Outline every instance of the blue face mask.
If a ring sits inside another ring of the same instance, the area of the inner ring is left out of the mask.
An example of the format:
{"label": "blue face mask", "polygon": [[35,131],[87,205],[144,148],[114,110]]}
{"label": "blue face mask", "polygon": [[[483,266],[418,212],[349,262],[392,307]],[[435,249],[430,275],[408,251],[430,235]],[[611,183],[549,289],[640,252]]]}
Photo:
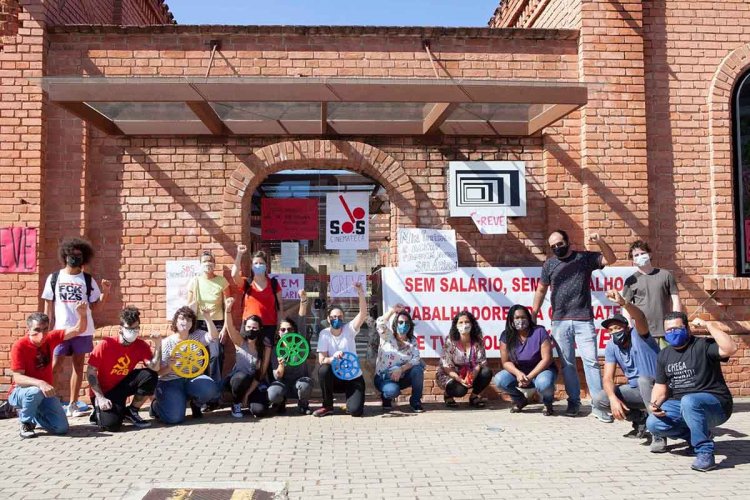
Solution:
{"label": "blue face mask", "polygon": [[251,267],[253,267],[253,273],[261,275],[265,275],[267,269],[265,264],[255,264]]}
{"label": "blue face mask", "polygon": [[331,327],[334,329],[340,329],[343,325],[343,320],[340,318],[335,318],[331,320],[330,321]]}
{"label": "blue face mask", "polygon": [[397,324],[397,333],[401,335],[405,335],[408,333],[409,329],[409,324],[405,322]]}
{"label": "blue face mask", "polygon": [[689,338],[689,334],[686,328],[682,327],[668,330],[665,333],[665,339],[670,345],[674,347],[678,347],[682,346],[686,344]]}

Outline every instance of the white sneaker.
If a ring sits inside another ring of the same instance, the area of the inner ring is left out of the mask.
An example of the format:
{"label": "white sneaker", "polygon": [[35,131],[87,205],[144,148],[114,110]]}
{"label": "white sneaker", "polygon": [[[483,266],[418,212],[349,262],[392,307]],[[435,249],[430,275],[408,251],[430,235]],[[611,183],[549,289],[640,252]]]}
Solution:
{"label": "white sneaker", "polygon": [[87,404],[76,401],[71,403],[64,407],[66,416],[69,418],[74,417],[80,417],[89,415],[91,409]]}
{"label": "white sneaker", "polygon": [[242,418],[243,416],[241,405],[242,404],[233,404],[232,406],[231,415],[236,418]]}
{"label": "white sneaker", "polygon": [[612,415],[597,408],[592,408],[591,415],[598,419],[600,421],[604,423],[611,423],[615,420]]}

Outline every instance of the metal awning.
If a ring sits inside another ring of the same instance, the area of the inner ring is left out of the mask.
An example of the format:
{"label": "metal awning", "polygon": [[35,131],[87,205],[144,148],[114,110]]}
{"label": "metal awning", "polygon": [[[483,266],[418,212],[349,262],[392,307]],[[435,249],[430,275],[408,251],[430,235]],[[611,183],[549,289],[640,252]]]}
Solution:
{"label": "metal awning", "polygon": [[222,77],[207,78],[116,77],[44,77],[40,82],[50,101],[110,135],[386,135],[521,136],[532,135],[587,103],[587,87],[580,82],[423,79]]}

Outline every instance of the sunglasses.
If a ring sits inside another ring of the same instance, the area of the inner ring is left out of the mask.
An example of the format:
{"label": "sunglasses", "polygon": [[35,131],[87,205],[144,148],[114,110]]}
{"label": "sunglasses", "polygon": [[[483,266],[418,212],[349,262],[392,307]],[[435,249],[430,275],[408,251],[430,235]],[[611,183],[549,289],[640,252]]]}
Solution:
{"label": "sunglasses", "polygon": [[565,242],[561,242],[554,244],[550,246],[553,249],[557,248],[561,248],[567,245],[566,244]]}

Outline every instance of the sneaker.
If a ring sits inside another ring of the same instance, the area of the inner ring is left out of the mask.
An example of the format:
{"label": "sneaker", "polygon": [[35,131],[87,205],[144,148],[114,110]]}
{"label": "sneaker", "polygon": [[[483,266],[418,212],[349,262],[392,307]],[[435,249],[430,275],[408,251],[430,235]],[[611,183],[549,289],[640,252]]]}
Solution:
{"label": "sneaker", "polygon": [[151,419],[155,420],[159,420],[159,417],[155,409],[155,401],[152,401],[150,406],[149,407],[149,415]]}
{"label": "sneaker", "polygon": [[70,418],[75,417],[81,417],[89,415],[91,411],[91,407],[83,402],[77,401],[63,406],[66,416]]}
{"label": "sneaker", "polygon": [[387,412],[391,410],[392,408],[392,400],[390,399],[381,397],[382,405],[382,409]]}
{"label": "sneaker", "polygon": [[528,399],[524,397],[523,399],[517,402],[514,402],[510,410],[510,413],[520,413],[528,404]]}
{"label": "sneaker", "polygon": [[568,403],[568,405],[565,411],[565,415],[573,417],[578,416],[578,415],[580,411],[580,404]]}
{"label": "sneaker", "polygon": [[597,408],[592,408],[591,415],[601,422],[606,423],[611,423],[615,420],[612,415]]}
{"label": "sneaker", "polygon": [[416,405],[410,405],[410,407],[413,413],[422,413],[425,411],[421,403],[417,403]]}
{"label": "sneaker", "polygon": [[96,425],[98,424],[97,416],[96,413],[97,413],[95,409],[94,411],[92,411],[89,417],[89,423]]}
{"label": "sneaker", "polygon": [[132,406],[128,406],[125,410],[123,417],[124,417],[124,420],[128,421],[138,428],[147,428],[151,426],[151,422],[145,420],[141,418],[139,414],[139,410]]}
{"label": "sneaker", "polygon": [[313,416],[318,417],[323,417],[328,415],[332,415],[334,412],[333,408],[327,408],[323,406],[313,412]]}
{"label": "sneaker", "polygon": [[649,450],[652,453],[664,453],[668,450],[666,448],[667,446],[667,441],[665,437],[653,436],[652,434],[652,439]]}
{"label": "sneaker", "polygon": [[716,468],[716,463],[713,454],[709,453],[698,453],[691,467],[693,470],[705,472]]}
{"label": "sneaker", "polygon": [[298,412],[303,415],[310,415],[313,413],[309,406],[309,403],[305,401],[298,401],[297,408],[298,408]]}
{"label": "sneaker", "polygon": [[544,409],[542,413],[545,416],[553,416],[554,414],[554,409],[552,404],[544,404]]}
{"label": "sneaker", "polygon": [[34,430],[36,426],[34,423],[28,423],[20,422],[20,429],[19,434],[21,438],[25,439],[32,438],[36,437]]}
{"label": "sneaker", "polygon": [[241,418],[244,416],[242,410],[241,404],[237,403],[233,404],[232,403],[231,416],[237,418]]}
{"label": "sneaker", "polygon": [[191,400],[190,405],[190,406],[192,414],[192,418],[195,419],[199,419],[203,418],[203,414],[200,406],[195,403]]}
{"label": "sneaker", "polygon": [[285,414],[286,412],[286,408],[287,400],[285,399],[280,403],[271,405],[271,409],[277,413],[278,414]]}

